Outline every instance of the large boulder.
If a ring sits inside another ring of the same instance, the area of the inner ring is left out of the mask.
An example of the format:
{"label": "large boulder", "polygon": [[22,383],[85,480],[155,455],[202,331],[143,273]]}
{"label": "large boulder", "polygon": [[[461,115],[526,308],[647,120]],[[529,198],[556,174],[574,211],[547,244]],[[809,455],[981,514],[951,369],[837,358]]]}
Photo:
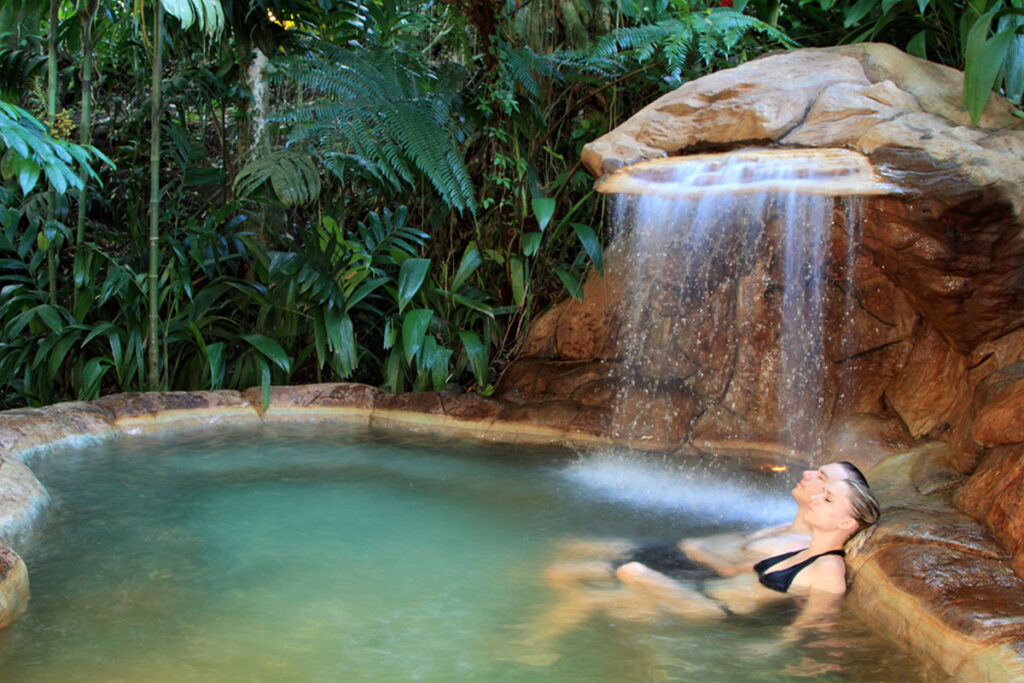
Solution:
{"label": "large boulder", "polygon": [[[845,148],[865,154],[881,177],[902,189],[899,193],[860,198],[860,224],[852,227],[841,210],[835,211],[832,256],[849,253],[848,227],[860,231],[851,263],[835,257],[828,267],[829,301],[853,301],[829,310],[827,330],[850,330],[827,338],[821,413],[826,428],[840,429],[850,415],[875,414],[886,424],[897,417],[914,438],[963,436],[959,426],[971,408],[972,389],[990,373],[1024,358],[1024,313],[1018,303],[1024,295],[1024,124],[1005,101],[994,94],[977,128],[961,105],[962,73],[908,55],[889,45],[865,44],[772,55],[693,81],[651,103],[617,128],[584,147],[583,161],[595,176],[604,177],[642,160],[745,147]],[[770,442],[778,432],[778,304],[771,299],[781,286],[772,263],[763,260],[737,276],[701,305],[702,314],[684,311],[692,329],[669,328],[669,347],[652,356],[684,421],[680,444],[663,439],[654,420],[647,430],[640,424],[640,440],[663,447],[690,445],[709,448],[726,441]],[[630,276],[617,243],[611,244],[604,274],[589,276],[583,300],[561,302],[538,319],[524,345],[534,385],[558,386],[543,379],[539,361],[575,362],[606,370],[589,388],[589,397],[615,397],[624,393],[613,366],[623,357],[623,297]],[[498,386],[498,395],[513,400],[524,393],[513,368]],[[838,440],[827,432],[812,448]],[[860,458],[875,461],[887,453],[861,453]],[[683,312],[683,304],[663,303],[664,307]],[[882,444],[888,438],[880,432],[869,439]],[[668,301],[673,287],[657,294]],[[551,399],[574,400],[564,393]]]}
{"label": "large boulder", "polygon": [[25,611],[30,596],[28,576],[24,562],[15,552],[6,546],[0,545],[0,628],[7,626],[18,618]]}

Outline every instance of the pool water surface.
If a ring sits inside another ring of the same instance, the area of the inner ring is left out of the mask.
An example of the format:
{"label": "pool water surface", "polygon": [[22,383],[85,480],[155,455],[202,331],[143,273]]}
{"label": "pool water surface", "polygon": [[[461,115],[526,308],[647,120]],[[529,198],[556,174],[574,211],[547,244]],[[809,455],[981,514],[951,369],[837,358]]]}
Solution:
{"label": "pool water surface", "polygon": [[794,680],[810,676],[856,681],[929,680],[924,664],[875,636],[851,614],[844,613],[837,627],[781,645],[779,628],[794,618],[791,606],[710,626],[669,619],[647,624],[599,614],[562,636],[541,661],[530,656],[531,626],[555,600],[541,574],[565,539],[657,539],[751,528],[785,520],[795,512],[787,494],[793,478],[687,460],[521,448],[314,424],[241,428],[228,427],[125,439],[63,452],[31,463],[54,501],[19,551],[29,567],[32,595],[27,614],[0,634],[0,670],[4,681],[529,681]]}

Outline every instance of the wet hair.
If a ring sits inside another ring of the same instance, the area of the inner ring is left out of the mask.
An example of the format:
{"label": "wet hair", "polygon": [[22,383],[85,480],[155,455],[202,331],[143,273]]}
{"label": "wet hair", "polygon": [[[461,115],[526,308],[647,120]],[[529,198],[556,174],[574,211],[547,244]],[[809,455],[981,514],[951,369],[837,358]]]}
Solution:
{"label": "wet hair", "polygon": [[874,525],[880,517],[880,506],[877,499],[867,484],[858,479],[852,477],[842,481],[848,486],[848,498],[850,510],[850,515],[858,524],[858,531]]}
{"label": "wet hair", "polygon": [[863,472],[854,464],[848,461],[841,461],[837,463],[843,467],[847,474],[847,479],[857,481],[865,487],[869,487],[869,484]]}

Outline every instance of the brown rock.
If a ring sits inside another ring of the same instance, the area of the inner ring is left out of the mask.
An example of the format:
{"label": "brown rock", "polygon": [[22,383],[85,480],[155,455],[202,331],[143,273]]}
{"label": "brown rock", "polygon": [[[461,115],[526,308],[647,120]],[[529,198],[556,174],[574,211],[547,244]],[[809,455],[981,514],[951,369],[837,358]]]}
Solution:
{"label": "brown rock", "polygon": [[41,409],[23,409],[4,411],[4,419],[0,420],[0,453],[13,457],[24,458],[39,450],[48,450],[63,443],[82,438],[105,438],[121,434],[114,424],[114,415],[100,406],[83,402],[69,402],[49,406]]}
{"label": "brown rock", "polygon": [[1012,556],[1024,551],[1024,445],[994,447],[984,456],[978,468],[956,495],[955,501],[958,508],[970,516],[983,522],[1001,542]]}
{"label": "brown rock", "polygon": [[1013,573],[1005,563],[943,546],[914,544],[895,544],[882,547],[871,558],[890,579],[894,589],[916,597],[926,614],[943,622],[976,643],[1024,639],[1024,579]]}
{"label": "brown rock", "polygon": [[242,411],[251,410],[249,402],[237,391],[225,390],[212,391],[188,392],[183,391],[169,392],[148,392],[115,394],[102,397],[93,402],[98,408],[109,411],[117,422],[135,419],[153,418],[177,412],[184,413],[197,413],[236,410]]}
{"label": "brown rock", "polygon": [[[972,426],[972,434],[975,442],[982,446],[991,446],[1024,443],[1024,377],[1004,388],[995,396],[981,406]],[[1018,365],[1018,370],[1024,370],[1024,365]]]}
{"label": "brown rock", "polygon": [[568,360],[589,360],[599,357],[608,340],[609,330],[609,312],[605,302],[609,286],[605,278],[595,272],[590,275],[584,285],[582,300],[570,299],[566,301],[555,330],[554,349],[556,357]]}
{"label": "brown rock", "polygon": [[6,546],[0,545],[0,628],[6,627],[24,613],[30,596],[28,577],[26,568],[24,563],[16,553]]}
{"label": "brown rock", "polygon": [[[384,392],[372,386],[354,383],[326,383],[318,384],[291,386],[271,386],[269,405],[265,411],[260,411],[266,420],[281,417],[288,419],[297,411],[304,411],[305,415],[313,416],[319,414],[338,414],[363,415],[368,419],[378,397]],[[262,392],[260,387],[251,387],[242,393],[242,399],[251,405],[262,408]]]}
{"label": "brown rock", "polygon": [[834,421],[824,439],[822,460],[826,462],[847,460],[854,463],[863,470],[867,470],[885,458],[910,448],[913,440],[904,423],[894,415],[860,413],[844,415]]}
{"label": "brown rock", "polygon": [[738,414],[731,412],[720,406],[712,406],[698,418],[692,430],[692,442],[700,448],[705,448],[707,443],[722,442],[740,442],[757,443],[774,441],[774,434],[767,433],[756,424],[751,423]]}
{"label": "brown rock", "polygon": [[880,146],[871,157],[875,166],[898,168],[901,181],[913,201],[904,196],[873,198],[864,202],[863,247],[885,274],[906,293],[916,311],[926,318],[960,353],[970,353],[977,345],[998,338],[1021,325],[1015,312],[1024,261],[1024,239],[1020,234],[1020,219],[1014,212],[1010,198],[1000,195],[995,187],[977,187],[964,176],[963,168],[952,161],[940,161],[921,151]]}
{"label": "brown rock", "polygon": [[[640,160],[660,157],[716,144],[762,144],[782,138],[798,126],[817,97],[826,87],[838,82],[869,84],[857,59],[807,53],[790,53],[766,57],[736,68],[718,72],[688,83],[650,104],[612,132],[585,146],[582,156],[584,164],[597,177]],[[787,73],[786,97],[765,97],[766,90],[778,92],[779,73]]]}
{"label": "brown rock", "polygon": [[976,468],[983,451],[975,440],[972,428],[975,414],[973,405],[963,412],[954,428],[949,448],[949,454],[950,462],[957,471],[966,474],[971,474]]}
{"label": "brown rock", "polygon": [[0,543],[10,543],[28,528],[38,513],[49,500],[48,494],[27,466],[15,458],[0,457]]}
{"label": "brown rock", "polygon": [[614,405],[618,395],[618,384],[611,380],[602,378],[588,381],[576,387],[568,398],[569,400],[586,406],[605,407]]}
{"label": "brown rock", "polygon": [[523,343],[521,358],[552,358],[556,355],[554,342],[556,333],[562,313],[569,304],[569,300],[563,301],[544,312],[532,322]]}
{"label": "brown rock", "polygon": [[[1021,430],[1018,420],[1021,385],[1024,381],[1024,362],[1014,362],[994,372],[992,366],[984,370],[972,369],[971,379],[979,378],[976,384],[971,404],[962,414],[957,424],[951,444],[951,457],[955,465],[960,471],[968,474],[974,471],[984,451],[985,446],[1019,443]],[[983,358],[989,360],[1007,348],[1015,349],[1017,334],[1006,337],[1008,343],[995,346]]]}
{"label": "brown rock", "polygon": [[922,325],[914,336],[911,352],[896,378],[884,393],[887,403],[903,420],[914,437],[924,436],[946,427],[957,420],[969,401],[966,358],[953,350],[945,340],[929,325]]}
{"label": "brown rock", "polygon": [[872,489],[885,509],[889,507],[899,507],[932,510],[945,508],[947,499],[966,479],[950,466],[947,455],[947,447],[945,443],[935,441],[918,444],[913,448],[885,459],[866,473]]}
{"label": "brown rock", "polygon": [[1002,643],[996,643],[977,652],[961,666],[953,672],[956,681],[1017,681],[1024,680],[1024,641],[1019,640]]}
{"label": "brown rock", "polygon": [[994,372],[1024,360],[1024,326],[995,340],[980,344],[972,350],[969,362],[972,386],[976,386],[983,380]]}
{"label": "brown rock", "polygon": [[968,516],[949,509],[938,512],[934,509],[887,507],[884,512],[883,521],[870,537],[870,550],[861,551],[870,554],[890,545],[916,545],[947,548],[962,554],[1004,561],[1008,559],[1006,551],[987,529]]}
{"label": "brown rock", "polygon": [[[829,48],[825,51],[852,57],[859,61],[868,79],[874,84],[888,80],[913,97],[923,110],[932,112],[960,126],[971,126],[970,117],[962,103],[963,74],[955,69],[914,57],[892,46],[873,43],[863,43]],[[1015,126],[1016,122],[1012,106],[1005,100],[993,94],[989,98],[984,114],[979,123],[981,128],[996,129]]]}
{"label": "brown rock", "polygon": [[831,147],[836,139],[860,139],[874,126],[897,117],[906,112],[920,111],[920,107],[913,96],[899,88],[889,79],[874,83],[837,82],[824,88],[817,98],[799,127],[781,140],[782,144],[806,147]]}
{"label": "brown rock", "polygon": [[[937,663],[950,675],[963,673],[968,677],[956,680],[1015,680],[1010,674],[1021,669],[1020,651],[1012,644],[1021,642],[1019,610],[1020,580],[997,561],[980,559],[947,549],[915,545],[893,545],[865,562],[857,571],[846,601],[855,603],[857,611],[865,620],[905,645],[917,654]],[[971,672],[988,673],[992,678],[970,678]]]}

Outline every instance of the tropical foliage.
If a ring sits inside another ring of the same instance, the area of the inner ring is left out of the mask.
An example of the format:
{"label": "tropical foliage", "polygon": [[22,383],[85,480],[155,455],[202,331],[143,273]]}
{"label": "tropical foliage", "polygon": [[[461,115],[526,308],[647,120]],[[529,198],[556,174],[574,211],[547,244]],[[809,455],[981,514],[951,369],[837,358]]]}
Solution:
{"label": "tropical foliage", "polygon": [[773,50],[865,40],[885,41],[967,72],[964,102],[977,121],[993,88],[1020,108],[1024,85],[1024,0],[795,0],[784,4],[774,0],[566,0],[560,3],[426,2],[411,0],[160,0],[128,4],[113,0],[10,0],[0,10],[0,408],[148,388],[229,388],[346,379],[369,382],[394,391],[458,388],[487,393],[533,317],[558,297],[582,295],[581,281],[588,268],[603,269],[604,206],[579,162],[581,147],[669,88]]}

